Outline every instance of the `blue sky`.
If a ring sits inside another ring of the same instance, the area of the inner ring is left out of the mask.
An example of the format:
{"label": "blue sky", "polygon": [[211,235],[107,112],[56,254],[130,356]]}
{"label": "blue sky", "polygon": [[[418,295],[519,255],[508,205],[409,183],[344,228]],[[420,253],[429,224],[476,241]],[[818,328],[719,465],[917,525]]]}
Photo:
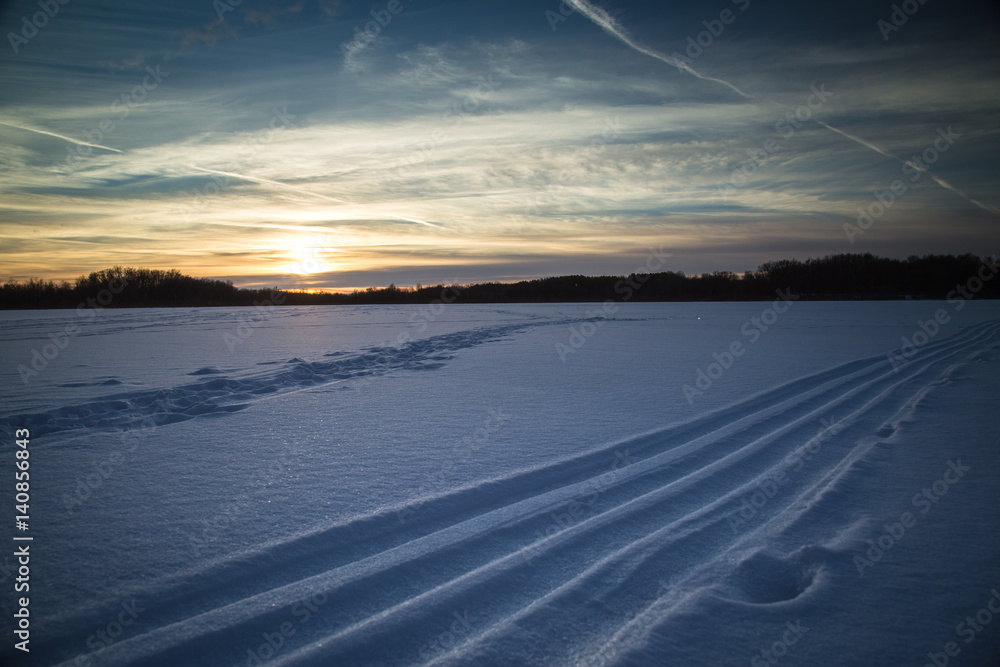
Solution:
{"label": "blue sky", "polygon": [[993,2],[864,3],[827,5],[749,0],[684,3],[682,7],[626,0],[516,1],[348,0],[127,2],[129,1],[7,2],[0,11],[4,40],[0,55],[0,235],[3,278],[67,278],[116,264],[168,269],[251,285],[337,289],[374,285],[507,280],[574,273],[621,274],[632,270],[655,248],[672,253],[672,270],[748,270],[767,260],[851,252],[903,256],[928,253],[994,253],[1000,236],[1000,113],[1000,8]]}

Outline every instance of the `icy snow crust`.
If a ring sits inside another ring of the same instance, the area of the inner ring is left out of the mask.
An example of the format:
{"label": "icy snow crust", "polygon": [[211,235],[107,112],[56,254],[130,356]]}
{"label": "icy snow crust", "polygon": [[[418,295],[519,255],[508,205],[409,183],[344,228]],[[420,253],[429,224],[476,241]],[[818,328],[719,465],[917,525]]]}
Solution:
{"label": "icy snow crust", "polygon": [[[77,315],[71,311],[3,312],[2,471],[13,475],[13,430],[31,429],[32,492],[31,659],[13,649],[14,557],[0,558],[3,664],[60,665],[765,665],[932,664],[935,658],[962,665],[994,664],[1000,650],[1000,597],[999,419],[1000,309],[993,303],[797,303],[755,338],[742,327],[769,304],[623,304],[611,318],[595,317],[598,305],[450,306],[430,317],[415,307],[284,308],[268,310],[250,329],[241,309],[102,311],[26,386],[16,369]],[[950,319],[907,359],[888,355],[944,308]],[[721,374],[711,367],[736,341],[746,349]],[[717,377],[689,402],[683,386],[695,387],[701,370]]]}

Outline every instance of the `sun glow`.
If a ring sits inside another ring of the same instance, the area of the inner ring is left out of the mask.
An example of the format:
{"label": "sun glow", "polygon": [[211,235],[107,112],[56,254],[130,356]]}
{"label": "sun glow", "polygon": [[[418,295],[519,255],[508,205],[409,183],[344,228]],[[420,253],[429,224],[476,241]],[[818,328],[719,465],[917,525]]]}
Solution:
{"label": "sun glow", "polygon": [[285,243],[284,257],[290,262],[284,268],[286,273],[304,276],[326,272],[333,268],[324,260],[324,256],[332,251],[327,240],[316,237],[296,238]]}

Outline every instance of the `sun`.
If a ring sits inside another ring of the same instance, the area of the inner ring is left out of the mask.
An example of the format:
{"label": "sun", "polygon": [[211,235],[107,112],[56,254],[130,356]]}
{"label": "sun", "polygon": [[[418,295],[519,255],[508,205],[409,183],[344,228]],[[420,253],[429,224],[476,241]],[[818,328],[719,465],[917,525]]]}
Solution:
{"label": "sun", "polygon": [[329,269],[322,261],[323,254],[325,249],[323,244],[319,239],[306,238],[292,240],[286,243],[283,255],[288,262],[285,268],[286,273],[304,276],[322,272]]}

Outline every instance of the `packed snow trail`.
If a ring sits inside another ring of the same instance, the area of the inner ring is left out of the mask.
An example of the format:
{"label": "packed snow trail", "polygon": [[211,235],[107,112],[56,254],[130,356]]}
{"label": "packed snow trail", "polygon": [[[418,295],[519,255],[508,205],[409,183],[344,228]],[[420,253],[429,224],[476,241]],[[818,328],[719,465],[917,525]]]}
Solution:
{"label": "packed snow trail", "polygon": [[126,431],[140,428],[152,418],[158,426],[216,414],[236,412],[250,407],[253,401],[264,395],[285,393],[338,381],[383,374],[396,370],[434,370],[450,359],[449,353],[487,343],[540,324],[526,323],[486,327],[409,342],[398,347],[379,347],[344,357],[331,353],[332,360],[309,362],[295,357],[283,363],[275,370],[239,377],[214,377],[220,372],[207,366],[189,374],[210,378],[172,388],[111,394],[98,401],[59,408],[41,413],[12,415],[0,420],[0,427],[28,427],[37,437],[78,429],[107,428]]}
{"label": "packed snow trail", "polygon": [[[911,362],[896,368],[885,355],[856,360],[772,388],[708,414],[558,461],[424,498],[277,542],[154,583],[134,592],[147,606],[127,637],[92,656],[99,665],[242,665],[267,636],[280,646],[268,665],[380,664],[508,664],[512,655],[525,664],[568,664],[622,660],[648,630],[689,612],[690,601],[723,580],[727,597],[740,604],[775,605],[805,596],[832,569],[850,567],[850,552],[824,544],[858,528],[857,499],[844,497],[840,485],[869,463],[871,448],[892,435],[932,390],[944,390],[963,367],[1000,346],[1000,322],[990,320],[924,346]],[[255,378],[194,383],[179,390],[207,393],[221,406],[248,401],[248,386],[286,391],[370,373],[371,364],[354,359],[312,364],[296,360],[285,369]],[[516,333],[533,323],[480,329],[423,340],[391,358],[387,370],[415,370],[425,363],[445,363],[447,353]],[[94,628],[76,619],[113,617],[118,600],[45,616],[47,664],[73,664],[67,647],[82,646]],[[777,534],[819,513],[825,517],[816,539],[788,556],[762,551]],[[37,417],[35,428],[72,428],[60,410]],[[111,417],[120,398],[99,403],[107,415],[98,422],[109,428],[126,424]],[[748,515],[742,501],[772,486],[766,502]],[[454,636],[445,646],[427,640],[437,626]]]}

